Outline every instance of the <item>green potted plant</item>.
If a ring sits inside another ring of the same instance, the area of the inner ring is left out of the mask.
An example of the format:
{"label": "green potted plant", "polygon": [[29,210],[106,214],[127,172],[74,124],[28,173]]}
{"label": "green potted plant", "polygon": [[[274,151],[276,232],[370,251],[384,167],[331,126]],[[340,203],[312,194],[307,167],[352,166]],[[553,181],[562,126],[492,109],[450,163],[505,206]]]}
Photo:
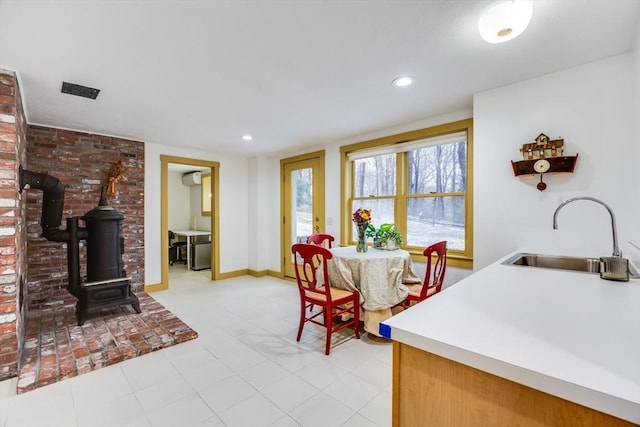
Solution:
{"label": "green potted plant", "polygon": [[382,233],[381,229],[376,229],[376,228],[373,224],[369,223],[366,228],[365,233],[366,237],[372,238],[373,240],[373,247],[376,248],[380,248],[381,246],[380,240],[381,238]]}
{"label": "green potted plant", "polygon": [[403,242],[403,238],[393,224],[388,223],[384,223],[377,228],[371,224],[368,225],[365,236],[373,238],[373,246],[376,248],[389,248],[391,249],[397,247],[402,246]]}
{"label": "green potted plant", "polygon": [[396,228],[392,225],[384,234],[383,238],[386,243],[387,249],[394,249],[402,246],[404,242],[402,236]]}

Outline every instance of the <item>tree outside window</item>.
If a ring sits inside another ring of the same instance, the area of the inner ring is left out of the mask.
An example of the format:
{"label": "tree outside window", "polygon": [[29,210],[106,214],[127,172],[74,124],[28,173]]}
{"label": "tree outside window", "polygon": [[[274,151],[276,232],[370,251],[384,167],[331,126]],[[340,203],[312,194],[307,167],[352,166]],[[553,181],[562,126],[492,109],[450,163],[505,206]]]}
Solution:
{"label": "tree outside window", "polygon": [[[377,228],[384,223],[394,223],[395,215],[396,181],[396,157],[393,153],[354,160],[354,167],[355,174],[354,183],[354,195],[351,206],[351,213],[360,208],[370,209],[372,213],[372,224]],[[352,231],[352,240],[356,240],[355,226]]]}
{"label": "tree outside window", "polygon": [[448,249],[465,250],[465,203],[466,181],[466,135],[459,141],[408,151],[408,188],[406,218],[407,244],[411,246],[427,246],[436,241],[447,240]]}

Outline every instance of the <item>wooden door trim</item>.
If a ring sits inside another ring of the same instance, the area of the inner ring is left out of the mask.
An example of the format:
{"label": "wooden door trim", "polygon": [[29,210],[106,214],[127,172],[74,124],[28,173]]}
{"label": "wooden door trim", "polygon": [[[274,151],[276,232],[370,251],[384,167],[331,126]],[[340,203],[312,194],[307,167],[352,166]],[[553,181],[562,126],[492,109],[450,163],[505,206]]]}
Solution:
{"label": "wooden door trim", "polygon": [[286,158],[280,160],[280,202],[281,212],[280,216],[281,256],[280,266],[281,266],[280,278],[286,278],[286,272],[285,270],[287,257],[290,253],[290,246],[285,238],[285,225],[284,220],[286,211],[285,208],[285,190],[286,192],[284,172],[286,166],[298,162],[310,160],[317,160],[320,174],[318,178],[318,187],[316,190],[316,178],[314,175],[314,192],[316,192],[320,200],[320,205],[318,208],[322,210],[321,232],[324,232],[324,225],[325,171],[325,149],[317,151]]}

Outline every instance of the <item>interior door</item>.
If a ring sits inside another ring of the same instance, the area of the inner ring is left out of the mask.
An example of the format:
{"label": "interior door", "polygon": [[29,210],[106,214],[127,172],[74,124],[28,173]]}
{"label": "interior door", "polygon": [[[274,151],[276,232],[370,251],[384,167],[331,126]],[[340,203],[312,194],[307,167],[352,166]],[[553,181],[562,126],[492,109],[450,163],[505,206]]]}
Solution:
{"label": "interior door", "polygon": [[281,160],[282,188],[282,210],[283,214],[282,225],[282,247],[283,273],[285,277],[295,277],[293,256],[291,252],[291,247],[294,243],[305,242],[308,235],[323,232],[325,227],[324,214],[324,151]]}

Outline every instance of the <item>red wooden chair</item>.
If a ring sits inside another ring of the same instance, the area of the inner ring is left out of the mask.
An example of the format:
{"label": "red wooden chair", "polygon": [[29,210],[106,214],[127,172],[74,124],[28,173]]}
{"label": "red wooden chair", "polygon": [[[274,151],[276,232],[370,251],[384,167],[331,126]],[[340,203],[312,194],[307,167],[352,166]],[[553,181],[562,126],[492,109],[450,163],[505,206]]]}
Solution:
{"label": "red wooden chair", "polygon": [[[295,272],[301,303],[300,318],[297,336],[299,342],[305,322],[310,322],[326,328],[326,337],[325,354],[329,355],[331,343],[331,334],[347,327],[353,326],[356,338],[359,339],[359,313],[360,297],[359,292],[340,289],[332,287],[328,283],[327,261],[333,257],[329,250],[320,246],[300,243],[292,245],[292,252],[295,258]],[[333,325],[333,317],[349,314],[353,316],[348,321]],[[316,305],[322,309],[316,313],[311,312],[307,313],[307,309]]]}
{"label": "red wooden chair", "polygon": [[306,244],[312,244],[321,246],[330,249],[332,248],[332,242],[336,239],[332,235],[323,233],[319,233],[317,234],[313,234],[307,237]]}
{"label": "red wooden chair", "polygon": [[[441,291],[442,285],[444,280],[446,269],[446,259],[447,241],[441,241],[427,247],[423,252],[426,259],[426,264],[425,277],[422,284],[405,284],[409,290],[409,294],[406,299],[398,305],[407,308],[414,304],[424,300],[432,296]],[[436,254],[435,263],[432,255]]]}

